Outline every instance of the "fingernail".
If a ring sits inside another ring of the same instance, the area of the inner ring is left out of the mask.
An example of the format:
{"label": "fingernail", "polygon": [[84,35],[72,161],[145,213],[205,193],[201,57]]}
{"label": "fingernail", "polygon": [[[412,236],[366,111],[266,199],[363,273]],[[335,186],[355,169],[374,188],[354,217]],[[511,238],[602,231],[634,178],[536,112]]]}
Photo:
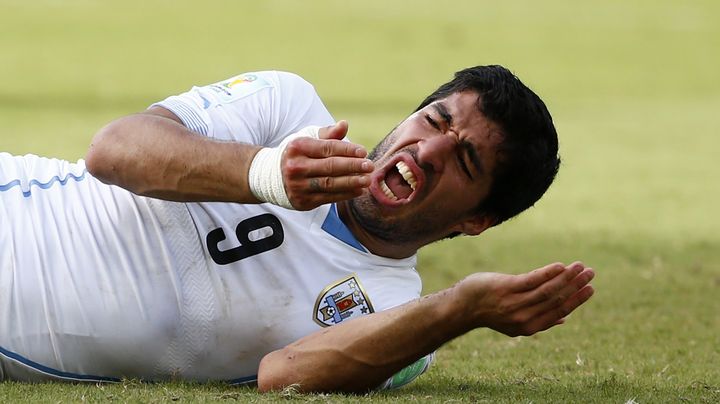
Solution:
{"label": "fingernail", "polygon": [[364,186],[368,185],[369,183],[369,177],[367,176],[362,176],[358,178],[359,185]]}
{"label": "fingernail", "polygon": [[364,171],[371,171],[372,169],[372,162],[368,160],[362,163],[361,168]]}
{"label": "fingernail", "polygon": [[363,148],[360,148],[356,149],[356,156],[359,157],[365,157],[367,154],[366,150]]}

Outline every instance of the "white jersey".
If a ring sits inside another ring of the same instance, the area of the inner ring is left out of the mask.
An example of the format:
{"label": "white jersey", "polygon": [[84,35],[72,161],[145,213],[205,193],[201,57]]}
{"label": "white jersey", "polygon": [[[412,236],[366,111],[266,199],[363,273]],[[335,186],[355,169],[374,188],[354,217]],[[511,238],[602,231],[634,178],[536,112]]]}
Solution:
{"label": "white jersey", "polygon": [[[29,155],[21,157],[0,154],[0,380],[115,380],[119,378],[254,381],[261,357],[319,329],[407,302],[420,295],[421,282],[414,268],[416,257],[398,260],[376,256],[365,250],[339,218],[333,204],[302,213],[267,204],[247,205],[228,203],[178,203],[137,196],[119,187],[103,184],[88,173],[82,160],[74,163]],[[174,112],[191,130],[212,138],[275,146],[286,136],[308,125],[328,125],[334,122],[312,87],[296,75],[278,72],[261,72],[243,75],[169,98],[158,104]]]}

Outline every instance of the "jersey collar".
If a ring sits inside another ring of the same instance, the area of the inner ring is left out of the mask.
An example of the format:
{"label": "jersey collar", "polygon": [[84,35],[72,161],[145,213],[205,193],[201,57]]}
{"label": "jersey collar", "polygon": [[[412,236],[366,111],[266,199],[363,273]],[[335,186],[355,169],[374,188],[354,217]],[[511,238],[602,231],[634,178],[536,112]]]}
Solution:
{"label": "jersey collar", "polygon": [[339,216],[337,210],[337,206],[334,202],[330,207],[329,211],[321,227],[323,230],[337,239],[354,248],[365,253],[370,253],[355,237],[346,225],[342,221]]}

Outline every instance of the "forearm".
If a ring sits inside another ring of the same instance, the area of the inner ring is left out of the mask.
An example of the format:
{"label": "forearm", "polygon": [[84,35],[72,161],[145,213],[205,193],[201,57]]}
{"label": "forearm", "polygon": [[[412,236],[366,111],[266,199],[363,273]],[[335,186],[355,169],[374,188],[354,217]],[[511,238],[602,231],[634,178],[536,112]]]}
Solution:
{"label": "forearm", "polygon": [[266,355],[260,366],[258,381],[260,391],[274,390],[295,384],[300,391],[309,392],[335,391],[350,392],[365,392],[376,387],[397,372],[423,356],[435,350],[444,343],[468,331],[472,327],[459,309],[453,288],[439,293],[427,296],[390,310],[369,315],[316,332],[282,349]]}
{"label": "forearm", "polygon": [[227,201],[247,203],[258,203],[248,187],[247,175],[250,163],[260,147],[241,143],[219,142],[193,133],[174,119],[156,114],[143,113],[124,117],[112,122],[100,130],[94,138],[86,157],[87,167],[91,174],[104,182],[120,186],[137,194],[179,201]]}
{"label": "forearm", "polygon": [[521,275],[508,275],[493,273],[477,273],[469,276],[451,288],[384,312],[373,314],[319,331],[264,357],[260,365],[258,383],[261,391],[277,390],[296,383],[302,391],[327,391],[364,392],[377,386],[396,372],[421,357],[435,350],[444,343],[477,327],[487,327],[511,336],[531,335],[562,323],[565,317],[591,297],[594,289],[589,284],[595,273],[581,263],[577,262],[566,267],[558,262]]}

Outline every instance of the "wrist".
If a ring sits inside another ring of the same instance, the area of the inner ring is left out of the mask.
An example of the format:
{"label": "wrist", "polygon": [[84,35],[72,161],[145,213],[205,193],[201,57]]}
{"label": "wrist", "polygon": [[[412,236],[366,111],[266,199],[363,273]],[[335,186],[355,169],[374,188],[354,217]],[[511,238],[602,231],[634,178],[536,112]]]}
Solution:
{"label": "wrist", "polygon": [[452,287],[425,297],[431,310],[426,312],[426,318],[437,326],[432,328],[441,334],[438,337],[440,341],[438,346],[447,341],[457,337],[475,328],[472,321],[468,304],[456,287]]}
{"label": "wrist", "polygon": [[262,148],[254,157],[250,165],[248,173],[248,184],[251,192],[259,201],[271,203],[289,209],[294,209],[285,189],[282,168],[282,157],[286,147],[293,140],[300,137],[309,137],[317,139],[320,127],[316,126],[309,126],[287,137],[276,148]]}
{"label": "wrist", "polygon": [[472,298],[467,294],[461,282],[446,290],[447,294],[443,308],[448,323],[456,330],[459,336],[478,327]]}
{"label": "wrist", "polygon": [[280,167],[282,154],[284,148],[277,148],[263,148],[258,151],[252,161],[248,173],[248,184],[251,192],[260,202],[267,202],[290,209],[293,209],[284,189],[284,184]]}

